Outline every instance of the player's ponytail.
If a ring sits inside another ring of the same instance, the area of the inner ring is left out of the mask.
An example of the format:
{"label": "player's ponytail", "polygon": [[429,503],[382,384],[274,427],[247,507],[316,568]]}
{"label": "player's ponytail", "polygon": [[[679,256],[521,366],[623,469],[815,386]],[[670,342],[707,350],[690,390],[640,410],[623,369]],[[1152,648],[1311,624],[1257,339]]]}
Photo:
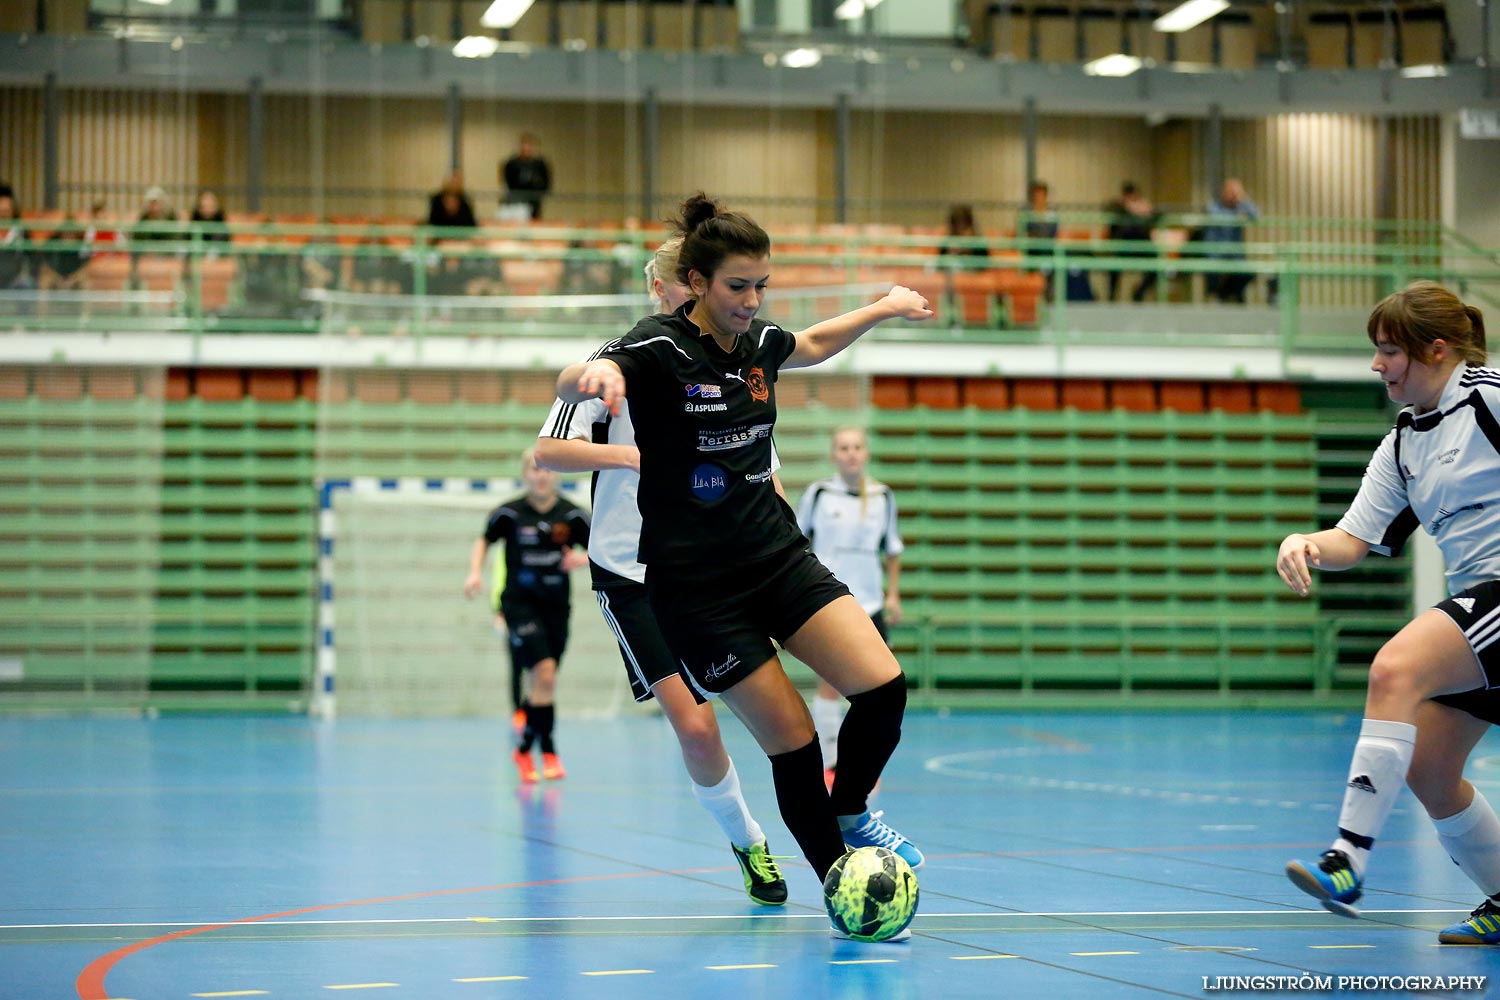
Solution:
{"label": "player's ponytail", "polygon": [[695,271],[706,279],[711,279],[726,257],[736,255],[753,258],[768,257],[770,253],[770,238],[752,218],[740,213],[728,211],[701,191],[686,199],[680,207],[678,217],[668,222],[672,229],[683,234],[683,245],[678,258],[678,282],[691,287],[690,274]]}
{"label": "player's ponytail", "polygon": [[1474,347],[1478,354],[1480,363],[1484,362],[1487,358],[1487,347],[1482,311],[1474,305],[1465,305],[1464,309],[1470,321],[1473,332]]}

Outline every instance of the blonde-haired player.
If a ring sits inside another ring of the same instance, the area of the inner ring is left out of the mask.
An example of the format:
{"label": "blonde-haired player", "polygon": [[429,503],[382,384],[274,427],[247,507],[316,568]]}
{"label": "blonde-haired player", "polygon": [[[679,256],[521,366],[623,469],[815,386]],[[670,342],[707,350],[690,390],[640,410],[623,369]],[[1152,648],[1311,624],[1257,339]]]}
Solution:
{"label": "blonde-haired player", "polygon": [[[896,501],[890,488],[866,476],[870,455],[866,433],[856,426],[835,430],[831,443],[831,455],[837,474],[808,486],[797,508],[798,526],[811,542],[814,554],[845,584],[889,644],[889,627],[900,623],[902,612],[899,593],[900,556],[905,547],[898,532]],[[825,782],[831,787],[837,763],[837,735],[844,716],[844,700],[827,681],[820,679],[811,710],[825,759]]]}

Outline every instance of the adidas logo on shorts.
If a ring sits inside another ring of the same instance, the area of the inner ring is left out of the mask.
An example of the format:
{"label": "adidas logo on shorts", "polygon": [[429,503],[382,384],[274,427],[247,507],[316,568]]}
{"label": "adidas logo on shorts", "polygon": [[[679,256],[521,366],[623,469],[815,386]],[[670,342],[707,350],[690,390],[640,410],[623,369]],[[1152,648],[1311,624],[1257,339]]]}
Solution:
{"label": "adidas logo on shorts", "polygon": [[1366,775],[1361,775],[1351,779],[1348,783],[1348,787],[1367,792],[1373,794],[1377,791],[1370,778]]}
{"label": "adidas logo on shorts", "polygon": [[1470,597],[1454,598],[1454,603],[1463,609],[1465,613],[1472,613],[1475,603],[1475,599]]}

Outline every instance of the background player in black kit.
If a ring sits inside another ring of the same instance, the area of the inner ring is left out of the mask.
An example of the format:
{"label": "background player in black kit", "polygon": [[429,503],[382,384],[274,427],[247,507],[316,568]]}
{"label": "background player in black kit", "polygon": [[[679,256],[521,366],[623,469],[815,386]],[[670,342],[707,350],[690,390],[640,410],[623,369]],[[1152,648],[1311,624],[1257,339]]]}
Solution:
{"label": "background player in black kit", "polygon": [[530,450],[523,456],[522,475],[527,491],[490,512],[482,536],[475,540],[464,590],[471,599],[482,587],[481,570],[489,547],[504,540],[506,583],[500,597],[500,611],[507,624],[513,671],[530,673],[528,692],[521,705],[526,717],[513,756],[522,783],[539,780],[532,749],[539,743],[542,759],[542,775],[553,780],[566,776],[553,741],[556,673],[567,642],[570,607],[569,570],[585,564],[590,522],[584,512],[557,492],[557,473],[538,467]]}
{"label": "background player in black kit", "polygon": [[[810,552],[791,511],[771,485],[771,435],[776,415],[774,387],[780,368],[812,365],[829,358],[885,319],[925,319],[932,314],[923,296],[899,286],[880,300],[796,336],[755,317],[770,276],[770,240],[754,221],[698,195],[685,202],[676,228],[685,234],[678,272],[696,298],[671,315],[648,317],[596,360],[567,368],[558,379],[558,397],[573,404],[598,396],[613,407],[628,394],[640,455],[641,558],[652,610],[690,688],[700,699],[719,694],[770,757],[781,814],[820,880],[848,846],[885,845],[918,866],[923,856],[909,841],[867,810],[867,797],[899,740],[907,686],[899,666],[857,601]],[[852,702],[839,736],[843,759],[831,794],[824,788],[821,755],[809,710],[781,667],[772,637],[831,683]]]}

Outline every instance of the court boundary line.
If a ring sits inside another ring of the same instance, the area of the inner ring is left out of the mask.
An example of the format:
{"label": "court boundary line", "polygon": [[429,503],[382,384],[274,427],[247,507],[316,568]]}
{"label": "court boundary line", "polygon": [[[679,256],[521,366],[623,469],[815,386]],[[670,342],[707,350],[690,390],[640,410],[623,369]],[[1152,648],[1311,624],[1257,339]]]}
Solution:
{"label": "court boundary line", "polygon": [[[0,931],[76,929],[142,929],[211,927],[217,929],[253,923],[263,926],[346,926],[414,924],[620,922],[687,921],[756,921],[827,920],[822,913],[700,914],[525,916],[471,916],[423,918],[377,918],[338,920],[289,920],[270,917],[229,920],[209,925],[192,922],[0,924]],[[1327,916],[1323,909],[1281,908],[1246,910],[1086,911],[923,912],[923,919],[987,918],[1016,919],[1033,917],[1054,918],[1081,918],[1195,916]],[[1431,908],[1427,909],[1361,909],[1363,915],[1429,915],[1468,912],[1459,908]],[[342,903],[329,906],[354,906],[363,903]],[[483,890],[442,890],[446,892],[484,891]],[[519,886],[495,886],[486,888],[511,888]],[[392,901],[414,897],[391,897]],[[374,903],[388,900],[364,901]]]}

